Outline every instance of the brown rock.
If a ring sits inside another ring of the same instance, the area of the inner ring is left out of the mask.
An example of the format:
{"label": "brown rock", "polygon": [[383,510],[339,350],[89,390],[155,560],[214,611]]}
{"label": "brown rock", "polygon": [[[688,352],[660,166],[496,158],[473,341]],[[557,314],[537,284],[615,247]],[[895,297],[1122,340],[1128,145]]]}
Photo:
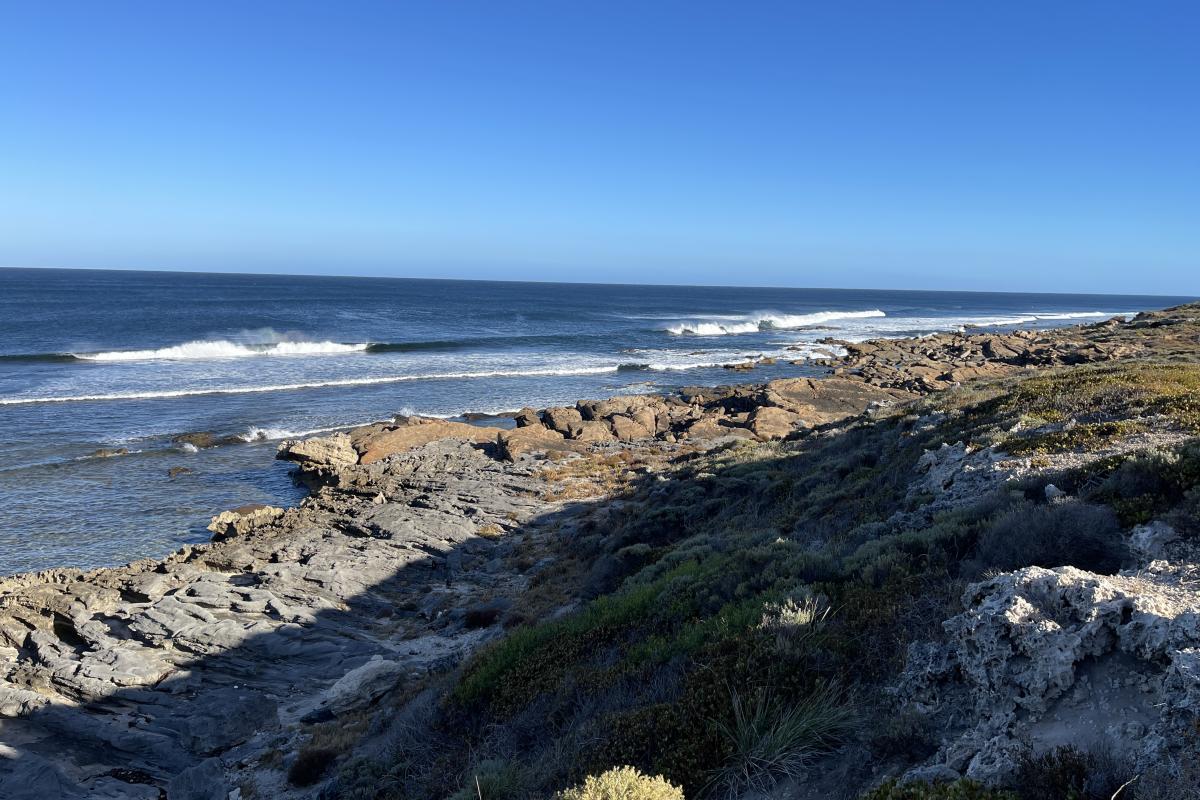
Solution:
{"label": "brown rock", "polygon": [[502,456],[510,461],[515,461],[523,454],[542,451],[551,453],[556,452],[586,452],[588,445],[581,441],[566,440],[560,433],[544,428],[527,427],[500,432],[496,440]]}
{"label": "brown rock", "polygon": [[379,425],[356,429],[350,433],[350,444],[358,455],[358,464],[369,464],[439,439],[459,439],[479,444],[496,441],[497,429],[470,425],[463,423],[417,418],[410,418],[406,424],[399,426]]}
{"label": "brown rock", "polygon": [[706,415],[689,426],[686,431],[686,437],[690,440],[712,439],[729,436],[750,439],[754,438],[754,434],[745,428],[735,427],[722,423],[724,417],[713,415]]}
{"label": "brown rock", "polygon": [[629,416],[618,414],[611,417],[610,422],[613,432],[618,440],[625,442],[641,439],[652,438],[654,434],[654,428],[645,425]]}
{"label": "brown rock", "polygon": [[583,421],[578,434],[574,437],[577,441],[593,443],[606,443],[618,441],[616,437],[606,423],[598,421]]}
{"label": "brown rock", "polygon": [[832,377],[819,379],[801,378],[775,380],[767,384],[765,395],[769,404],[797,414],[808,424],[824,424],[860,414],[873,404],[882,404],[906,401],[913,398],[913,394],[901,390],[880,388],[854,379]]}
{"label": "brown rock", "polygon": [[752,411],[749,417],[748,428],[760,439],[764,440],[783,439],[789,436],[798,428],[808,426],[803,417],[796,413],[781,408],[765,406]]}
{"label": "brown rock", "polygon": [[563,435],[570,438],[575,438],[582,429],[583,417],[580,411],[576,408],[558,407],[550,407],[543,412],[542,419],[546,427]]}
{"label": "brown rock", "polygon": [[280,443],[276,458],[331,467],[354,465],[358,462],[358,452],[351,446],[351,438],[348,434],[340,432],[329,436],[317,437],[301,440],[289,440]]}
{"label": "brown rock", "polygon": [[542,425],[542,420],[535,409],[528,407],[524,407],[514,415],[515,426],[519,428]]}

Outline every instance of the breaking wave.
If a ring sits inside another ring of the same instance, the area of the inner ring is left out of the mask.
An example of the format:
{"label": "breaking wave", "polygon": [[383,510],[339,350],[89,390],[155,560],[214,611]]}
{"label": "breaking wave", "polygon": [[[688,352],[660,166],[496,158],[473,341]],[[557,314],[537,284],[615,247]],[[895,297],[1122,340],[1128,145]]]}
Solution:
{"label": "breaking wave", "polygon": [[149,350],[122,350],[92,353],[71,353],[72,358],[87,361],[112,362],[158,360],[203,360],[237,358],[261,356],[290,356],[344,354],[365,351],[371,346],[367,343],[340,343],[329,341],[282,341],[265,344],[244,344],[226,340],[199,340],[178,345]]}
{"label": "breaking wave", "polygon": [[859,311],[825,311],[806,314],[791,315],[768,313],[748,315],[737,320],[723,321],[700,321],[686,322],[667,327],[666,332],[672,335],[714,336],[743,334],[763,331],[796,329],[838,320],[886,317],[881,309]]}

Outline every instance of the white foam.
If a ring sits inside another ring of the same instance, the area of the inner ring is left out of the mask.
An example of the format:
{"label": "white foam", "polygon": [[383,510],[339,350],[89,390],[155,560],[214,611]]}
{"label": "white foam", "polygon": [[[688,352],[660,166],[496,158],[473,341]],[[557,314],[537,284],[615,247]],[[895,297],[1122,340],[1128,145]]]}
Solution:
{"label": "white foam", "polygon": [[227,340],[200,340],[178,345],[150,350],[134,350],[71,354],[76,358],[89,361],[114,362],[156,360],[205,360],[269,356],[292,356],[342,354],[366,351],[369,343],[355,343],[347,344],[328,341],[281,341],[263,345],[243,344]]}
{"label": "white foam", "polygon": [[425,380],[469,379],[515,377],[564,376],[614,373],[619,370],[618,365],[553,369],[540,369],[505,371],[469,372],[350,378],[326,381],[242,387],[201,387],[189,389],[64,396],[22,397],[0,398],[0,405],[22,405],[40,403],[160,399],[207,395],[238,394],[250,394],[345,386],[362,386]]}
{"label": "white foam", "polygon": [[666,332],[675,335],[713,336],[742,334],[770,330],[787,330],[839,320],[860,319],[885,317],[886,313],[878,309],[857,311],[826,311],[804,314],[790,315],[767,312],[748,315],[738,318],[740,321],[723,322],[719,321],[702,321],[686,322],[667,327]]}

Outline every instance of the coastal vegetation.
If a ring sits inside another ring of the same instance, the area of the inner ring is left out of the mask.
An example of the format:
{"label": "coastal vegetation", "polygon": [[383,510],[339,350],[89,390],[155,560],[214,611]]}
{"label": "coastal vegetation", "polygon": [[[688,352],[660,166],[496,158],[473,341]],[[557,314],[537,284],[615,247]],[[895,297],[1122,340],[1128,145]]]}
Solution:
{"label": "coastal vegetation", "polygon": [[[517,627],[469,659],[438,700],[429,725],[455,750],[464,786],[499,763],[523,776],[492,798],[535,797],[615,765],[628,765],[678,784],[689,797],[738,797],[788,784],[794,797],[823,796],[829,785],[795,789],[835,763],[850,783],[927,758],[939,745],[932,720],[904,708],[888,690],[900,677],[911,644],[943,638],[942,621],[954,615],[967,584],[999,571],[1068,566],[1108,575],[1132,563],[1128,542],[1131,527],[1165,515],[1192,537],[1200,480],[1197,403],[1200,371],[1195,365],[1135,362],[1004,378],[938,394],[888,415],[816,431],[781,445],[737,441],[715,451],[681,457],[668,475],[636,482],[619,494],[619,510],[557,544],[572,561],[592,566],[578,576],[580,592],[593,598],[566,616]],[[864,798],[1020,798],[1101,796],[1084,788],[1100,769],[1096,755],[1057,750],[1023,765],[1006,788],[991,789],[967,780],[932,786],[885,783]],[[1040,458],[1009,480],[981,477],[952,501],[921,472],[922,461],[948,444],[961,443],[963,450]],[[399,796],[435,795],[446,774],[398,753],[392,769],[409,776]],[[1116,787],[1134,775],[1127,764]]]}

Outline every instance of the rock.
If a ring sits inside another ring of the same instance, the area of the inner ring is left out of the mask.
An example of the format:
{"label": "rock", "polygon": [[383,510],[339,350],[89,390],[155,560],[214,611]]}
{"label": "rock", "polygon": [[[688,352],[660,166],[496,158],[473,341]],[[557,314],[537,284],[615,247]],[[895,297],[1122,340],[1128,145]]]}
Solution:
{"label": "rock", "polygon": [[343,714],[351,710],[368,706],[385,693],[397,687],[399,678],[406,672],[405,666],[395,660],[385,659],[377,654],[365,663],[349,671],[334,683],[323,695],[320,706],[336,716]]}
{"label": "rock", "polygon": [[223,512],[213,517],[207,529],[219,536],[242,535],[252,530],[275,519],[284,513],[284,509],[263,504],[253,504]]}
{"label": "rock", "polygon": [[781,408],[769,407],[759,407],[749,414],[748,429],[761,440],[783,439],[789,436],[798,428],[808,427],[803,418],[798,414]]}
{"label": "rock", "polygon": [[[1001,780],[1010,775],[1026,742],[1038,752],[1068,741],[1083,749],[1105,744],[1145,765],[1157,758],[1158,741],[1175,736],[1200,712],[1200,682],[1193,671],[1200,663],[1200,597],[1190,586],[1196,568],[1156,560],[1132,575],[1098,575],[1071,567],[1048,569],[1032,566],[970,585],[963,594],[964,612],[943,623],[949,639],[949,665],[931,671],[923,661],[911,661],[895,694],[917,708],[939,710],[964,722],[929,763],[944,763],[979,781]],[[1140,738],[1129,737],[1130,724],[1146,734]]]}
{"label": "rock", "polygon": [[629,416],[617,414],[610,417],[610,423],[613,433],[619,441],[628,442],[643,439],[652,438],[655,434],[654,427],[649,427]]}
{"label": "rock", "polygon": [[495,442],[498,429],[441,420],[427,420],[419,418],[410,418],[407,423],[399,426],[379,425],[355,429],[350,432],[350,444],[358,455],[358,464],[370,464],[434,441],[445,439],[455,439],[480,444]]}
{"label": "rock", "polygon": [[519,428],[542,425],[541,419],[537,411],[529,407],[525,407],[516,413],[513,418],[515,422],[515,426]]}
{"label": "rock", "polygon": [[216,758],[210,758],[176,775],[169,783],[167,789],[167,800],[226,800],[229,792],[220,760]]}
{"label": "rock", "polygon": [[862,381],[842,378],[813,379],[809,378],[796,378],[772,381],[766,385],[765,396],[767,403],[797,414],[811,425],[825,424],[860,414],[875,404],[892,404],[912,399],[913,395],[907,392],[876,387]]}
{"label": "rock", "polygon": [[617,441],[617,437],[606,423],[598,421],[583,421],[575,438],[577,441],[592,443],[609,443]]}
{"label": "rock", "polygon": [[587,444],[583,442],[566,440],[561,433],[544,428],[527,427],[501,432],[497,440],[501,457],[510,461],[515,461],[525,454],[533,452],[586,452]]}
{"label": "rock", "polygon": [[278,445],[277,458],[319,466],[334,467],[348,466],[358,463],[359,454],[352,446],[349,434],[340,432],[328,436],[311,438],[300,440],[287,440]]}
{"label": "rock", "polygon": [[703,417],[689,425],[685,432],[687,439],[692,440],[708,440],[730,436],[749,439],[754,438],[754,434],[745,428],[735,427],[722,423],[725,417],[712,415]]}
{"label": "rock", "polygon": [[130,451],[126,448],[122,447],[120,448],[99,448],[88,455],[92,458],[107,458],[128,455]]}
{"label": "rock", "polygon": [[563,435],[568,438],[576,438],[582,429],[583,418],[581,412],[577,408],[553,407],[545,409],[541,417],[546,427]]}
{"label": "rock", "polygon": [[173,437],[171,441],[176,444],[189,445],[198,449],[206,449],[216,446],[217,439],[212,432],[192,432],[178,435]]}
{"label": "rock", "polygon": [[661,397],[650,395],[633,395],[629,396],[617,396],[605,400],[583,401],[576,404],[584,420],[602,420],[618,414],[629,415],[639,409],[657,407],[661,406],[664,402]]}

